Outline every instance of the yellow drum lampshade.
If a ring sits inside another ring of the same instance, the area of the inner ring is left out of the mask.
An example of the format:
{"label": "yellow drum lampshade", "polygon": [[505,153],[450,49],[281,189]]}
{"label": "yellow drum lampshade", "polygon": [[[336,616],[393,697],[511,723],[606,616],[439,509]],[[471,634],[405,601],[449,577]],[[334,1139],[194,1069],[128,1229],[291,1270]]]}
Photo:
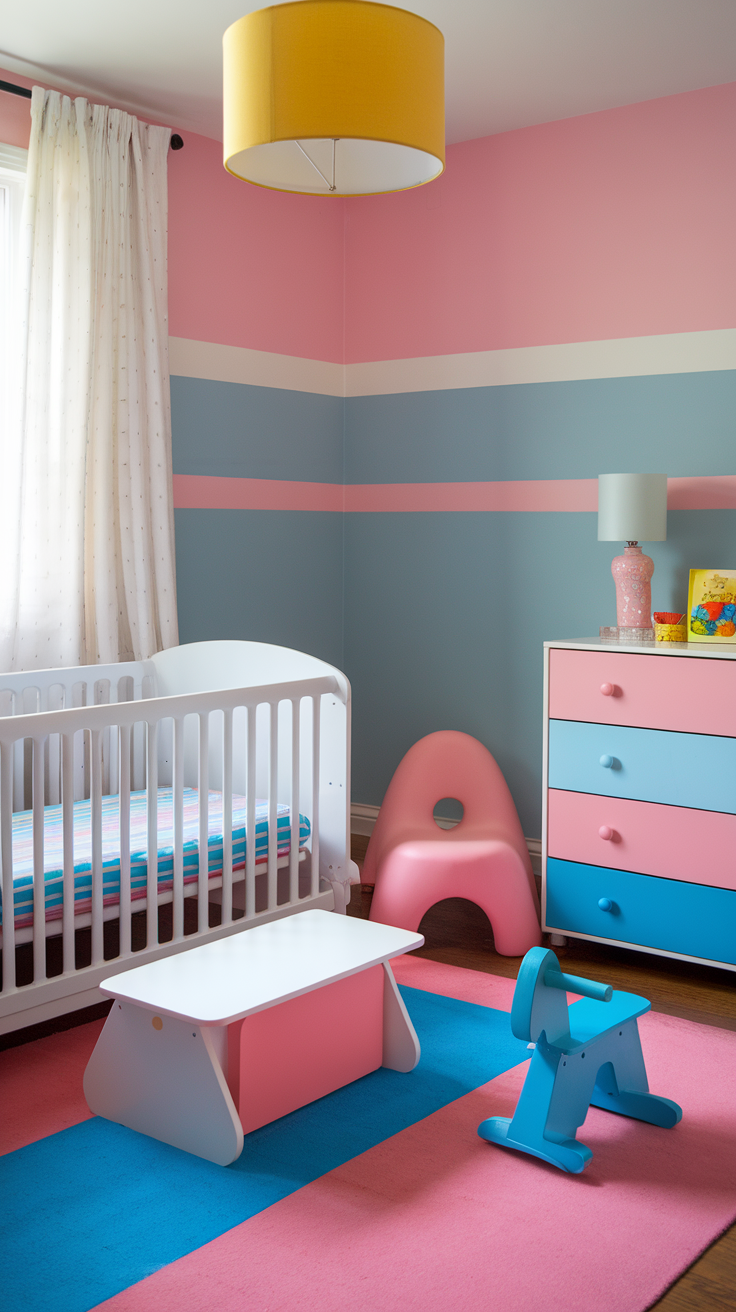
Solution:
{"label": "yellow drum lampshade", "polygon": [[258,185],[291,192],[343,196],[390,192],[416,187],[437,177],[444,170],[444,38],[435,25],[405,10],[364,0],[298,0],[249,13],[228,28],[224,36],[224,164],[229,173]]}

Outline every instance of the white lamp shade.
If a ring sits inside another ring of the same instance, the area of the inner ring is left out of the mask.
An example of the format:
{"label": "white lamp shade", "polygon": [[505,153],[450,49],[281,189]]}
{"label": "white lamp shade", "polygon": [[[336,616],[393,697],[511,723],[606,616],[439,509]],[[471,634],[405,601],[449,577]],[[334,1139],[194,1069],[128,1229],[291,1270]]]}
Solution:
{"label": "white lamp shade", "polygon": [[607,474],[598,476],[598,541],[661,541],[666,539],[667,487],[667,475],[658,473],[643,473],[639,474]]}

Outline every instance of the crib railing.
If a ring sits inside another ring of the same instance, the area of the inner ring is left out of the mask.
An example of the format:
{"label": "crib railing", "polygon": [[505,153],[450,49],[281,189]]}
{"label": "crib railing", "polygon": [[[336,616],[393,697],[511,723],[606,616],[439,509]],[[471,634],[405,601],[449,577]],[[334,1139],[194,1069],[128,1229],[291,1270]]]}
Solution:
{"label": "crib railing", "polygon": [[[155,685],[153,674],[145,672],[145,663],[131,662],[111,665],[37,672],[21,679],[13,675],[5,687],[0,687],[0,717],[26,715],[77,707],[141,700],[154,695]],[[13,756],[13,811],[30,809],[33,784],[30,743],[19,739],[15,744]],[[47,805],[58,804],[61,800],[61,746],[59,734],[50,733],[44,747],[44,790]],[[89,796],[88,743],[80,732],[75,739],[72,777],[75,800]],[[115,725],[109,725],[103,737],[103,785],[107,793],[117,792],[116,774],[118,759]],[[133,742],[133,775],[136,787],[145,787],[145,739],[140,725]]]}
{"label": "crib railing", "polygon": [[[311,905],[331,908],[338,902],[333,890],[348,878],[344,792],[347,781],[346,701],[343,686],[331,675],[251,688],[147,698],[140,678],[135,685],[120,665],[98,704],[55,707],[39,695],[34,707],[13,705],[0,720],[0,868],[2,880],[2,991],[0,995],[0,1032],[99,1001],[98,983],[110,974]],[[12,825],[20,802],[32,813],[32,925],[18,929],[15,920]],[[47,920],[44,857],[44,805],[60,806],[63,846],[61,919]],[[91,906],[83,915],[75,915],[74,802],[89,798],[91,841]],[[103,797],[118,798],[120,900],[106,907],[103,894]],[[132,896],[130,836],[131,793],[146,788],[146,896]],[[173,847],[171,887],[163,892],[159,885],[159,787],[172,788]],[[184,789],[198,789],[198,874],[194,882],[184,881]],[[210,789],[222,794],[222,874],[210,878],[208,855]],[[245,868],[233,871],[233,793],[246,796]],[[267,802],[268,842],[265,862],[256,862],[256,798]],[[278,857],[278,804],[290,807],[289,857]],[[32,951],[32,982],[18,979],[16,947]],[[61,938],[61,974],[48,971],[47,946],[51,937]],[[105,957],[105,922],[120,920],[116,955]],[[90,929],[90,962],[77,969],[78,930]],[[159,906],[172,905],[166,941],[159,940]],[[300,851],[300,812],[308,817],[312,830],[304,851]],[[197,898],[196,926],[185,922],[185,900]],[[133,943],[133,916],[146,911],[144,931],[139,917]],[[219,918],[210,910],[211,902],[220,902]]]}

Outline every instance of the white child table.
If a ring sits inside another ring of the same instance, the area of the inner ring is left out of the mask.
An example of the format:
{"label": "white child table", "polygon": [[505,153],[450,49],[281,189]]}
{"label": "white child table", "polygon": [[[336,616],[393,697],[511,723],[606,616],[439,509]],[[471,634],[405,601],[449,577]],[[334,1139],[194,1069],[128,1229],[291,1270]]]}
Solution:
{"label": "white child table", "polygon": [[[224,1166],[241,1155],[244,1121],[249,1129],[273,1119],[381,1065],[402,1072],[412,1071],[420,1056],[419,1043],[389,965],[390,959],[423,945],[423,936],[396,927],[310,909],[129,970],[102,981],[101,990],[115,1001],[83,1077],[85,1097],[92,1112]],[[251,1080],[266,1077],[255,1118],[248,1113],[248,1098],[260,1099]],[[288,1089],[274,1087],[271,1066]],[[246,1019],[268,1011],[269,1015],[252,1022]]]}

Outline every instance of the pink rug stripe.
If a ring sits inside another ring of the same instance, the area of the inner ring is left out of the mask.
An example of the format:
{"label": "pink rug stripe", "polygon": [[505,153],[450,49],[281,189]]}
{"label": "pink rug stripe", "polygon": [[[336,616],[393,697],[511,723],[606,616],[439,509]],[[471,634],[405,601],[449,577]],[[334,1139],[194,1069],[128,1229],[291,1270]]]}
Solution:
{"label": "pink rug stripe", "polygon": [[392,963],[393,974],[399,984],[451,997],[500,1010],[510,1011],[516,980],[472,970],[448,965],[408,954],[397,958]]}
{"label": "pink rug stripe", "polygon": [[10,1152],[81,1122],[91,1117],[82,1089],[83,1074],[104,1022],[98,1020],[0,1053],[0,1080],[3,1114],[0,1118],[0,1154]]}
{"label": "pink rug stripe", "polygon": [[[511,1115],[527,1068],[517,1067],[309,1185],[240,1226],[100,1306],[108,1312],[241,1312],[244,1308],[270,1312],[395,1312],[486,1311],[490,1307],[519,1312],[542,1306],[549,1312],[642,1312],[736,1217],[736,1034],[658,1014],[648,1014],[640,1024],[652,1089],[677,1100],[683,1107],[683,1122],[670,1132],[591,1109],[581,1136],[594,1152],[594,1160],[582,1176],[567,1176],[541,1162],[487,1145],[477,1137],[477,1124],[488,1115]],[[472,973],[423,962],[406,966],[416,985],[440,971],[453,991]]]}

